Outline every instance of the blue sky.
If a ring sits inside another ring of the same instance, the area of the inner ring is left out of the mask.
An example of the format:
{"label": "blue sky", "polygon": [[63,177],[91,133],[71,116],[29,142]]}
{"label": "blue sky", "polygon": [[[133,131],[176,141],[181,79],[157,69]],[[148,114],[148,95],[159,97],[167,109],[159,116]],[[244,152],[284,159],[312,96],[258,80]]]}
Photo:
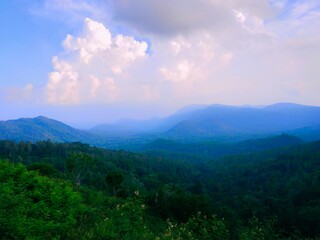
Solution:
{"label": "blue sky", "polygon": [[293,102],[310,105],[320,105],[320,67],[320,3],[316,0],[295,1],[281,0],[239,0],[231,1],[209,0],[175,0],[169,1],[147,0],[41,0],[37,1],[19,0],[0,0],[0,109],[0,120],[43,115],[63,121],[77,127],[89,127],[99,123],[114,121],[121,118],[147,118],[164,116],[185,105],[192,104],[207,104],[216,103],[234,105],[261,105],[279,102]]}

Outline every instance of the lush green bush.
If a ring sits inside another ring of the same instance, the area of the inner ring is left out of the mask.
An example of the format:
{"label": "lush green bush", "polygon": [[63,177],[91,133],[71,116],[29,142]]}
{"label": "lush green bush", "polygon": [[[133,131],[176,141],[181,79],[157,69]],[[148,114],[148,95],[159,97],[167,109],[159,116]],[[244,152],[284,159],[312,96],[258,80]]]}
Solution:
{"label": "lush green bush", "polygon": [[43,176],[39,176],[38,172],[32,171],[28,171],[25,166],[19,164],[15,165],[6,161],[0,161],[0,239],[65,239],[69,230],[76,224],[77,218],[83,207],[81,196],[78,192],[76,192],[70,184],[61,180],[53,180]]}

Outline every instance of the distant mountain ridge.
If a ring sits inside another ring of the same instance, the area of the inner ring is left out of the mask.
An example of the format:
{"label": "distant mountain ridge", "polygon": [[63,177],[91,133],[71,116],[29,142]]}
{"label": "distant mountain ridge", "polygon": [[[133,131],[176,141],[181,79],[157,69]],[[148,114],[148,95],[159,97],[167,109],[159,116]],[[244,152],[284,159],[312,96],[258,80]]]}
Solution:
{"label": "distant mountain ridge", "polygon": [[320,107],[302,105],[290,103],[279,103],[274,105],[264,106],[228,106],[216,104],[207,106],[199,105],[194,105],[190,107],[186,107],[167,118],[141,121],[135,120],[127,120],[123,122],[118,122],[114,124],[108,124],[97,126],[89,131],[109,134],[111,130],[115,135],[118,129],[133,133],[157,133],[163,138],[185,139],[186,138],[202,138],[226,135],[234,136],[237,135],[251,135],[272,133],[273,134],[279,134],[283,132],[292,131],[296,129],[307,128],[320,125]]}
{"label": "distant mountain ridge", "polygon": [[315,107],[292,104],[277,104],[260,108],[246,107],[219,106],[215,105],[188,113],[180,117],[180,122],[165,133],[170,138],[191,136],[196,137],[207,137],[217,135],[253,134],[278,133],[295,129],[317,125],[320,123],[320,107]]}
{"label": "distant mountain ridge", "polygon": [[0,121],[0,139],[8,139],[18,141],[30,141],[51,140],[57,142],[73,142],[78,141],[97,146],[102,146],[110,148],[116,148],[133,149],[145,144],[147,144],[159,138],[185,142],[200,141],[207,139],[219,141],[223,140],[236,142],[252,138],[261,138],[284,133],[300,137],[305,140],[316,140],[320,139],[320,107],[285,103],[281,103],[263,107],[247,106],[228,106],[215,104],[207,106],[201,105],[196,105],[188,106],[168,117],[162,119],[158,118],[146,120],[125,120],[119,121],[113,124],[101,125],[86,131],[73,128],[61,122],[41,116],[34,118],[23,118],[15,120]]}

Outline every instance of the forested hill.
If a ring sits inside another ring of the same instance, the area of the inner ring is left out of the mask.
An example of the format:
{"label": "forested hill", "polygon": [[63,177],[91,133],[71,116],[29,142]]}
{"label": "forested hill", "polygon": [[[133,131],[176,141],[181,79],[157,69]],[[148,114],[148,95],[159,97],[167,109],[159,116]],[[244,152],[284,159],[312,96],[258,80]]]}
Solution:
{"label": "forested hill", "polygon": [[255,139],[246,140],[234,143],[228,143],[213,141],[197,141],[190,143],[185,143],[177,141],[166,139],[158,139],[151,142],[142,146],[136,150],[140,152],[144,152],[156,156],[161,156],[173,159],[181,159],[193,162],[200,162],[208,160],[214,158],[230,155],[252,152],[259,152],[259,151],[288,146],[298,145],[304,142],[299,138],[291,135],[285,134],[275,136]]}
{"label": "forested hill", "polygon": [[98,137],[90,133],[73,128],[61,122],[41,116],[34,118],[23,118],[15,120],[0,121],[0,139],[6,140],[8,139],[18,141],[31,141],[33,142],[45,140],[49,140],[57,142],[73,142],[77,141],[95,144],[99,142]]}
{"label": "forested hill", "polygon": [[264,239],[320,239],[320,142],[306,143],[253,153],[238,154],[214,159],[200,164],[120,151],[114,151],[91,147],[83,143],[24,142],[0,141],[0,194],[0,222],[0,239],[158,239],[162,240],[177,239],[249,240]]}

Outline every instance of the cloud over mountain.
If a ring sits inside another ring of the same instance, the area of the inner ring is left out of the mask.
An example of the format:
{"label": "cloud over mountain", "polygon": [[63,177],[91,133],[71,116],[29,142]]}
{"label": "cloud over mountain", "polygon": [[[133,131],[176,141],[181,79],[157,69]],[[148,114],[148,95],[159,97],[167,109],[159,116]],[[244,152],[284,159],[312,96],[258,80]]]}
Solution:
{"label": "cloud over mountain", "polygon": [[[303,58],[316,60],[319,49],[316,45],[320,38],[309,37],[317,31],[309,24],[320,17],[318,5],[313,1],[289,3],[285,1],[261,1],[179,0],[170,1],[140,0],[121,0],[112,2],[108,9],[108,14],[114,17],[105,22],[87,18],[85,19],[82,33],[67,36],[63,42],[64,51],[52,59],[54,71],[50,73],[46,89],[48,103],[54,104],[68,104],[126,102],[135,103],[152,102],[167,105],[178,104],[174,107],[195,102],[222,102],[233,104],[251,102],[259,96],[261,103],[285,100],[294,102],[296,98],[310,98],[307,102],[315,101],[314,87],[310,88],[301,81],[302,75],[311,72],[308,81],[314,85],[319,85],[316,81],[317,68],[299,60]],[[94,7],[84,0],[83,4],[93,12]],[[314,47],[314,52],[305,51],[311,43]]]}
{"label": "cloud over mountain", "polygon": [[[233,105],[248,104],[268,104],[276,102],[296,102],[319,106],[320,70],[318,66],[320,53],[320,3],[316,0],[260,0],[173,0],[169,1],[147,0],[40,0],[36,2],[23,1],[19,10],[25,10],[24,16],[15,21],[17,26],[8,27],[4,24],[5,33],[3,38],[4,70],[1,75],[0,88],[6,102],[41,104],[49,108],[59,107],[98,106],[117,109],[121,104],[123,112],[127,112],[134,108],[138,108],[148,116],[165,115],[182,106],[195,103],[220,103]],[[12,7],[12,22],[20,14],[11,2],[5,2]],[[13,71],[17,67],[22,71]]]}

